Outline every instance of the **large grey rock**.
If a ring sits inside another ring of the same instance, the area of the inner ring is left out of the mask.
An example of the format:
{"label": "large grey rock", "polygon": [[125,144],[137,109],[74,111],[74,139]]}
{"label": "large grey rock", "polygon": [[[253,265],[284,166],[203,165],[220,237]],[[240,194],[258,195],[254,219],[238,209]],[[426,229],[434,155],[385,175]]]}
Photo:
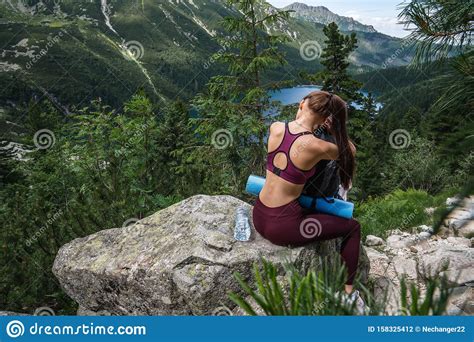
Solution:
{"label": "large grey rock", "polygon": [[452,291],[448,304],[447,309],[447,315],[467,315],[471,316],[474,315],[474,288],[469,286],[462,286],[460,287],[455,287]]}
{"label": "large grey rock", "polygon": [[[455,289],[449,298],[446,314],[451,315],[471,315],[474,305],[474,292],[472,288],[474,281],[474,250],[469,239],[458,237],[449,237],[445,239],[440,239],[435,235],[421,240],[417,235],[406,236],[401,234],[390,236],[387,240],[387,246],[383,248],[373,248],[367,247],[366,251],[370,262],[369,281],[371,285],[374,297],[382,300],[385,304],[386,313],[390,315],[400,315],[400,277],[405,277],[406,281],[415,284],[422,298],[426,295],[426,288],[425,279],[446,275],[448,279],[449,286]],[[404,244],[408,241],[416,243],[414,245],[410,243]]]}
{"label": "large grey rock", "polygon": [[462,225],[460,225],[460,227],[458,230],[458,234],[463,237],[470,238],[474,237],[474,220],[468,220],[470,221],[466,222]]}
{"label": "large grey rock", "polygon": [[386,240],[387,246],[391,248],[396,249],[407,248],[416,244],[420,239],[420,238],[414,235],[412,235],[408,234],[407,236],[399,235],[390,235]]}
{"label": "large grey rock", "polygon": [[[189,315],[212,314],[221,307],[235,308],[227,296],[230,291],[237,292],[241,290],[232,273],[239,272],[246,279],[251,279],[253,263],[263,257],[279,265],[286,261],[292,261],[303,271],[312,266],[317,267],[318,256],[328,256],[337,254],[337,239],[314,243],[304,247],[290,248],[274,246],[253,230],[250,242],[238,242],[233,239],[233,225],[236,208],[241,205],[250,205],[230,196],[199,196],[192,197],[156,213],[129,227],[104,230],[92,235],[71,241],[59,250],[53,266],[53,271],[66,293],[80,305],[80,314],[145,315]],[[367,278],[369,264],[365,251],[361,248],[359,272],[362,281]]]}
{"label": "large grey rock", "polygon": [[460,198],[456,197],[448,197],[446,200],[446,206],[453,206],[457,204],[460,200]]}
{"label": "large grey rock", "polygon": [[470,238],[474,236],[474,196],[464,198],[461,202],[458,203],[458,207],[453,210],[444,221],[443,225],[440,229],[440,233],[443,237],[454,236],[458,236],[463,237]]}
{"label": "large grey rock", "polygon": [[110,316],[111,314],[111,313],[105,310],[95,311],[90,310],[81,306],[79,306],[77,311],[76,314],[78,316]]}
{"label": "large grey rock", "polygon": [[386,313],[392,315],[400,315],[400,278],[404,277],[408,283],[414,283],[422,299],[426,294],[426,279],[441,276],[446,276],[448,280],[448,287],[453,288],[453,292],[448,299],[447,315],[471,315],[474,310],[474,248],[473,238],[474,234],[474,195],[460,201],[456,198],[448,199],[446,204],[451,205],[458,204],[458,208],[454,209],[446,219],[441,230],[434,235],[433,228],[425,225],[412,228],[412,234],[396,229],[387,231],[386,245],[372,248],[368,247],[366,249],[370,264],[369,278],[374,298],[385,298]]}
{"label": "large grey rock", "polygon": [[397,272],[391,259],[391,258],[384,253],[380,252],[373,248],[367,246],[366,251],[370,263],[369,280],[372,285],[373,296],[378,300],[384,302],[385,306],[385,310],[388,315],[399,315],[400,309],[399,280],[397,276]]}
{"label": "large grey rock", "polygon": [[421,225],[417,227],[415,227],[415,232],[421,233],[422,232],[426,232],[430,234],[430,235],[434,233],[434,231],[432,227],[427,225]]}
{"label": "large grey rock", "polygon": [[471,247],[471,240],[463,237],[455,237],[451,236],[446,239],[449,243],[450,243],[457,246],[466,247]]}
{"label": "large grey rock", "polygon": [[395,255],[391,261],[393,265],[399,278],[405,276],[408,280],[412,280],[414,281],[418,280],[418,277],[416,261],[409,255]]}
{"label": "large grey rock", "polygon": [[438,244],[431,249],[418,256],[422,266],[420,269],[421,276],[425,278],[429,277],[433,277],[437,275],[446,275],[450,283],[455,286],[463,285],[466,283],[474,281],[474,252],[472,248],[467,248],[459,246],[453,246],[445,244]]}
{"label": "large grey rock", "polygon": [[365,245],[368,246],[377,246],[384,245],[385,243],[383,239],[374,235],[367,235]]}

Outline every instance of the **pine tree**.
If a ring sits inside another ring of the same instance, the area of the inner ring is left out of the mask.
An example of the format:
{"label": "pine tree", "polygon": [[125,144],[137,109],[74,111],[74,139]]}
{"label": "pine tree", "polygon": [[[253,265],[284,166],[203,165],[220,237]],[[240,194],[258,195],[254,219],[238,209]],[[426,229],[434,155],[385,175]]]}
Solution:
{"label": "pine tree", "polygon": [[376,118],[377,110],[377,108],[374,96],[369,92],[362,100],[362,110],[366,112],[370,121],[370,122],[374,122]]}
{"label": "pine tree", "polygon": [[262,174],[264,170],[263,165],[265,154],[264,138],[267,130],[265,123],[265,112],[269,107],[268,89],[279,89],[283,83],[266,81],[265,74],[270,70],[286,63],[284,56],[277,46],[288,38],[271,29],[289,18],[289,11],[274,10],[265,0],[229,0],[228,5],[233,6],[242,15],[224,18],[224,26],[230,35],[219,40],[224,50],[214,55],[214,60],[226,64],[228,68],[228,75],[212,77],[208,83],[206,93],[200,94],[194,99],[193,103],[199,114],[195,121],[197,131],[204,139],[207,145],[195,150],[205,164],[209,164],[213,174],[209,178],[218,183],[214,186],[215,191],[227,191],[240,192],[244,181],[250,172]]}
{"label": "pine tree", "polygon": [[198,163],[194,162],[191,150],[197,143],[197,139],[194,134],[192,127],[189,124],[189,109],[188,105],[181,101],[175,101],[167,106],[164,110],[157,127],[157,134],[159,142],[158,151],[158,158],[156,161],[156,166],[162,174],[166,173],[167,177],[158,177],[159,187],[169,195],[174,194],[185,196],[189,196],[202,190],[202,166]]}
{"label": "pine tree", "polygon": [[[348,132],[351,139],[357,147],[357,154],[356,158],[357,168],[356,176],[353,183],[354,189],[353,193],[359,199],[367,197],[373,190],[373,180],[376,175],[376,166],[378,162],[376,157],[373,130],[376,118],[376,109],[375,102],[371,94],[365,99],[360,92],[361,83],[356,81],[349,75],[347,70],[350,65],[348,61],[349,56],[357,47],[357,43],[356,34],[346,35],[340,33],[337,24],[331,23],[324,28],[324,32],[327,38],[325,47],[322,53],[320,62],[326,68],[317,75],[323,80],[323,90],[334,92],[348,102],[349,108],[349,113]],[[358,102],[363,106],[358,109],[353,105]]]}
{"label": "pine tree", "polygon": [[416,52],[414,60],[414,64],[420,65],[426,62],[443,60],[448,57],[453,52],[457,52],[472,48],[472,25],[474,9],[474,2],[471,0],[458,0],[454,1],[438,0],[413,0],[404,6],[398,17],[411,33],[406,39],[409,41],[416,42]]}
{"label": "pine tree", "polygon": [[[451,162],[452,166],[456,166],[458,160],[461,160],[472,152],[474,148],[474,140],[471,133],[474,128],[474,122],[471,114],[474,109],[474,81],[472,76],[474,69],[474,50],[472,46],[472,24],[474,9],[474,2],[470,0],[448,1],[439,0],[419,1],[412,0],[409,4],[404,7],[399,16],[402,22],[406,24],[411,33],[407,40],[416,41],[415,49],[416,53],[411,66],[421,69],[425,68],[427,62],[433,61],[437,63],[434,67],[439,67],[439,65],[448,65],[449,67],[445,73],[434,80],[434,91],[441,95],[429,110],[430,114],[426,121],[429,132],[429,137],[437,142],[442,158]],[[449,59],[453,54],[458,55]],[[430,63],[428,67],[433,67]]]}
{"label": "pine tree", "polygon": [[350,77],[347,71],[349,65],[348,58],[351,53],[357,48],[357,41],[356,34],[346,35],[340,33],[337,24],[333,22],[324,27],[323,31],[327,38],[325,42],[326,45],[322,53],[320,62],[326,69],[319,74],[323,81],[323,90],[331,91],[340,95],[343,99],[355,101],[360,99],[359,90],[361,84]]}
{"label": "pine tree", "polygon": [[6,184],[10,183],[14,183],[17,179],[19,175],[15,170],[14,166],[15,150],[14,152],[15,147],[9,142],[3,146],[0,145],[0,188],[3,188]]}

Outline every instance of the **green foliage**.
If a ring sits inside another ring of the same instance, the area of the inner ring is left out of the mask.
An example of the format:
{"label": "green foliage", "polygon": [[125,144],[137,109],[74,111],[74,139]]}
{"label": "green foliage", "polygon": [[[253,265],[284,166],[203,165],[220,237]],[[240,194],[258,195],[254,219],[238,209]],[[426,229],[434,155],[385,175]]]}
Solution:
{"label": "green foliage", "polygon": [[[411,149],[413,156],[407,156],[408,150],[403,153],[387,150],[385,145],[380,146],[384,152],[382,162],[387,164],[387,171],[390,171],[388,189],[392,189],[400,184],[403,189],[409,186],[428,190],[433,193],[442,190],[445,185],[460,188],[466,180],[466,173],[471,167],[461,163],[466,160],[472,165],[470,158],[474,145],[472,135],[474,123],[470,115],[473,109],[472,60],[474,55],[471,43],[472,1],[448,1],[428,0],[426,1],[412,1],[401,10],[400,18],[411,27],[412,34],[405,40],[415,47],[416,53],[413,63],[416,69],[401,68],[384,70],[374,77],[366,75],[365,80],[371,79],[368,87],[385,83],[389,88],[398,87],[392,91],[382,89],[385,93],[382,99],[385,105],[380,114],[380,119],[378,123],[379,137],[385,140],[392,130],[403,128],[419,138]],[[459,55],[452,58],[453,53]]]}
{"label": "green foliage", "polygon": [[[38,306],[49,306],[61,313],[73,313],[73,303],[64,295],[50,270],[55,256],[60,247],[75,238],[84,236],[106,228],[121,227],[130,219],[140,219],[174,203],[190,193],[195,193],[199,175],[191,164],[189,146],[195,145],[194,133],[188,125],[188,109],[178,102],[165,108],[163,115],[156,115],[149,99],[139,94],[124,104],[124,110],[120,113],[96,101],[89,107],[71,114],[67,122],[54,128],[55,143],[48,148],[28,153],[26,160],[14,163],[14,170],[22,177],[18,181],[8,184],[0,190],[2,201],[0,208],[0,218],[4,224],[0,237],[0,260],[4,261],[0,275],[0,307],[14,310],[32,312]],[[44,113],[31,111],[31,128],[48,127],[47,122],[55,122],[61,114],[53,111]],[[32,142],[34,130],[29,135]]]}
{"label": "green foliage", "polygon": [[[449,70],[435,80],[439,84],[436,88],[441,94],[432,107],[432,114],[428,119],[430,133],[437,141],[441,158],[447,159],[452,170],[458,167],[462,169],[472,169],[472,158],[468,157],[472,154],[474,145],[472,135],[474,124],[472,119],[473,105],[473,82],[472,73],[474,53],[472,46],[472,15],[474,8],[474,3],[468,0],[456,1],[447,1],[435,0],[417,1],[413,0],[404,8],[399,17],[412,26],[412,32],[409,38],[414,38],[420,42],[416,47],[416,53],[412,64],[419,69],[424,62],[433,60],[439,64],[446,65],[446,59],[453,51],[460,55],[448,61]],[[461,191],[462,197],[472,194],[472,173],[464,179]],[[450,210],[441,214],[434,227],[436,231]],[[455,170],[456,175],[463,174],[463,171]]]}
{"label": "green foliage", "polygon": [[14,171],[14,164],[13,160],[16,156],[15,155],[15,145],[8,143],[3,146],[0,146],[0,186],[2,187],[9,183],[13,183],[17,180],[19,175]]}
{"label": "green foliage", "polygon": [[459,163],[459,167],[456,171],[453,178],[453,185],[456,186],[460,187],[466,184],[466,180],[474,176],[474,151],[470,153],[465,157],[466,158],[460,160]]}
{"label": "green foliage", "polygon": [[[426,292],[421,300],[422,295],[421,292],[415,283],[409,283],[408,285],[404,274],[400,282],[401,314],[414,316],[443,315],[445,314],[448,303],[448,299],[453,290],[449,283],[447,276],[445,275],[438,277],[431,278],[427,281],[425,281],[426,287]],[[408,286],[410,295],[408,297]]]}
{"label": "green foliage", "polygon": [[299,103],[295,104],[292,104],[284,106],[282,106],[281,111],[280,110],[273,120],[277,121],[288,121],[288,122],[292,121],[295,117],[295,113],[296,113],[298,109]]}
{"label": "green foliage", "polygon": [[[460,187],[466,178],[456,176],[460,170],[469,170],[467,165],[462,166],[463,161],[468,160],[474,146],[471,132],[474,128],[470,113],[469,100],[451,101],[450,95],[456,93],[444,88],[460,83],[462,75],[458,73],[458,79],[447,80],[451,67],[447,66],[440,68],[441,73],[434,72],[434,66],[430,65],[430,79],[426,80],[422,77],[420,81],[407,86],[402,85],[392,91],[387,91],[377,99],[384,103],[373,124],[371,145],[372,149],[370,154],[376,157],[373,163],[357,170],[356,179],[363,175],[367,182],[359,183],[364,192],[372,196],[387,193],[400,186],[405,189],[411,187],[428,190],[432,193],[443,191],[445,186]],[[390,137],[393,131],[402,129],[410,134],[410,145],[402,150],[394,149],[390,144]],[[380,72],[382,79],[388,79],[393,73],[388,69]],[[462,87],[467,97],[471,88],[466,84]],[[403,70],[395,69],[399,74],[403,74]],[[414,78],[416,74],[410,73]]]}
{"label": "green foliage", "polygon": [[[472,33],[472,14],[474,7],[472,1],[465,0],[456,2],[451,1],[428,0],[430,1],[412,1],[400,12],[400,17],[407,23],[411,24],[412,32],[409,38],[414,38],[421,43],[416,45],[416,54],[413,63],[418,69],[424,68],[424,63],[428,61],[436,61],[431,66],[436,69],[440,65],[447,70],[436,77],[433,82],[436,95],[435,101],[430,101],[430,107],[427,114],[424,114],[427,124],[430,138],[435,139],[439,147],[441,157],[448,159],[449,167],[453,168],[457,166],[455,160],[459,154],[465,155],[471,153],[474,145],[471,133],[474,127],[474,123],[470,115],[474,107],[472,99],[474,95],[472,73],[474,53],[472,49],[471,39]],[[446,59],[452,56],[453,52],[458,53],[457,57]]]}
{"label": "green foliage", "polygon": [[[306,274],[301,274],[293,263],[288,262],[283,265],[285,277],[279,277],[280,269],[265,259],[261,259],[261,265],[254,264],[255,287],[247,283],[238,272],[235,276],[245,294],[251,297],[257,305],[253,306],[243,297],[235,293],[230,293],[230,298],[249,315],[257,315],[257,307],[267,315],[350,315],[355,313],[356,307],[355,302],[351,304],[343,301],[342,297],[337,295],[337,291],[342,288],[347,275],[345,267],[337,256],[332,262],[327,258],[319,257],[319,264],[317,273],[314,269],[309,269]],[[363,289],[362,285],[357,282],[358,286]],[[369,296],[368,292],[364,291],[365,295]]]}
{"label": "green foliage", "polygon": [[387,237],[387,231],[393,229],[407,230],[409,228],[423,224],[429,224],[430,220],[429,215],[425,212],[425,208],[442,204],[436,202],[433,197],[423,191],[410,189],[406,191],[397,190],[381,198],[370,198],[364,202],[356,206],[355,216],[363,228],[362,231],[364,237],[368,235],[374,235],[383,237]]}
{"label": "green foliage", "polygon": [[320,58],[320,63],[324,66],[324,70],[314,75],[308,75],[309,80],[313,82],[322,82],[323,90],[334,92],[347,101],[352,101],[360,99],[359,89],[362,84],[350,77],[347,71],[350,64],[348,60],[349,56],[357,47],[357,41],[356,34],[345,35],[340,33],[337,25],[334,22],[324,27],[323,31],[326,37],[325,45]]}
{"label": "green foliage", "polygon": [[377,156],[375,141],[374,127],[377,111],[374,99],[370,92],[368,96],[361,99],[362,105],[362,109],[357,109],[350,107],[348,128],[349,136],[357,148],[356,157],[356,176],[353,182],[353,188],[351,196],[360,199],[366,198],[370,194],[377,192],[380,185],[373,181],[379,177],[377,173],[380,169],[380,162]]}
{"label": "green foliage", "polygon": [[[2,91],[2,105],[14,100],[16,106],[28,103],[30,98],[45,95],[37,86],[45,88],[67,107],[75,105],[80,108],[91,99],[101,97],[104,103],[117,108],[138,88],[144,89],[153,100],[159,100],[163,96],[167,99],[175,99],[178,95],[187,101],[205,85],[209,77],[221,74],[225,71],[219,63],[213,63],[209,56],[226,46],[217,44],[211,35],[226,36],[220,22],[225,16],[235,16],[239,13],[226,6],[226,1],[193,0],[198,9],[186,2],[146,0],[136,1],[113,1],[111,8],[111,24],[119,35],[114,34],[105,24],[100,1],[62,0],[60,6],[62,15],[58,15],[51,1],[41,1],[41,11],[30,13],[23,8],[19,1],[15,0],[12,5],[5,1],[0,2],[0,19],[3,29],[0,33],[0,40],[6,53],[1,59],[7,63],[19,65],[22,69],[14,71],[3,72],[0,81]],[[274,30],[298,35],[298,39],[292,39],[281,46],[291,64],[286,67],[276,68],[269,72],[272,80],[281,80],[296,69],[309,67],[299,54],[300,42],[311,39],[323,40],[323,26],[291,18],[286,25],[273,25]],[[363,44],[354,57],[359,65],[371,65],[390,56],[400,45],[401,40],[378,33],[361,33]],[[30,59],[25,52],[29,49],[14,46],[23,39],[29,38],[28,46],[37,45],[35,56],[46,47],[46,42],[63,30],[67,31],[59,42],[49,49],[47,54],[26,71],[26,66]],[[139,60],[157,90],[157,95],[146,75],[137,63],[123,56],[124,51],[121,47],[122,39],[139,42],[143,47],[143,53]],[[258,8],[261,12],[269,7],[261,0]],[[27,6],[31,6],[40,0],[22,1]],[[309,68],[314,73],[318,68],[317,64]],[[22,53],[17,55],[15,49]]]}
{"label": "green foliage", "polygon": [[321,74],[323,81],[323,89],[334,92],[341,96],[346,100],[354,100],[359,98],[358,91],[360,87],[359,83],[351,78],[347,73],[347,69],[349,65],[348,58],[351,53],[357,48],[357,43],[356,34],[352,32],[349,36],[340,33],[337,24],[331,23],[322,29],[327,37],[326,46],[321,55],[321,59],[320,63],[326,68]]}
{"label": "green foliage", "polygon": [[[304,275],[291,263],[284,264],[283,270],[263,258],[260,264],[254,263],[254,281],[250,283],[245,281],[239,273],[234,274],[245,295],[250,297],[253,301],[249,301],[242,296],[233,292],[228,295],[246,314],[254,316],[260,314],[268,315],[291,316],[303,315],[307,316],[332,315],[353,315],[357,314],[355,302],[351,304],[347,303],[340,294],[342,290],[345,277],[344,268],[340,258],[335,258],[334,263],[327,257],[319,257],[318,272],[311,268]],[[422,301],[420,290],[413,283],[409,283],[410,291],[408,295],[406,276],[400,277],[400,306],[402,315],[443,315],[446,311],[449,296],[452,292],[446,275],[439,277],[425,279],[424,284],[427,290]],[[388,288],[377,298],[370,294],[369,290],[356,280],[355,287],[366,297],[365,302],[370,309],[369,315],[387,315],[387,308]]]}
{"label": "green foliage", "polygon": [[265,25],[284,24],[288,18],[288,11],[277,11],[270,14],[263,9],[269,6],[266,2],[258,0],[234,1],[227,2],[241,12],[242,16],[225,18],[224,25],[232,37],[226,43],[229,51],[215,55],[215,60],[226,63],[230,75],[212,77],[207,85],[207,91],[196,96],[193,103],[199,114],[194,121],[196,132],[204,139],[204,144],[195,149],[194,157],[209,166],[209,171],[215,181],[214,191],[231,191],[238,194],[244,187],[244,183],[250,173],[263,174],[263,168],[265,152],[264,139],[267,130],[264,115],[270,104],[268,89],[278,89],[279,83],[263,84],[263,75],[269,70],[287,63],[277,45],[285,41],[284,36],[266,33]]}
{"label": "green foliage", "polygon": [[[373,184],[373,180],[376,174],[378,168],[374,167],[378,162],[375,152],[374,137],[373,128],[377,112],[373,96],[370,94],[365,98],[361,96],[360,89],[362,84],[354,79],[348,74],[349,60],[349,56],[357,47],[357,41],[356,34],[346,35],[340,33],[338,27],[335,23],[331,23],[324,28],[324,32],[327,38],[325,42],[326,45],[322,53],[320,63],[324,66],[324,70],[315,75],[308,77],[314,81],[319,78],[323,83],[322,89],[336,93],[349,103],[349,112],[348,133],[350,138],[357,148],[357,175],[353,183],[353,189],[351,196],[359,199],[367,197],[377,186]],[[354,103],[362,103],[361,109],[355,109]]]}
{"label": "green foliage", "polygon": [[[300,34],[300,39],[325,41],[326,46],[320,62],[311,63],[307,76],[312,81],[322,81],[324,88],[362,105],[361,109],[350,108],[349,132],[357,147],[357,173],[351,197],[368,200],[356,206],[356,215],[363,228],[362,233],[383,236],[387,229],[405,229],[431,221],[423,209],[436,206],[435,221],[440,222],[449,210],[441,206],[448,194],[453,195],[464,185],[461,197],[472,194],[473,175],[472,60],[465,15],[473,6],[463,0],[458,7],[443,1],[413,1],[403,13],[415,26],[414,34],[423,41],[418,55],[449,56],[453,51],[461,53],[444,65],[426,64],[424,69],[393,68],[359,76],[369,89],[382,94],[383,109],[377,114],[372,96],[362,99],[358,92],[361,85],[349,75],[349,56],[378,66],[400,46],[400,42],[377,33],[341,34],[334,23],[325,27],[294,20],[285,11],[269,12],[268,4],[262,0],[229,1],[226,8],[214,1],[199,5],[207,28],[217,32],[220,39],[212,40],[202,27],[198,27],[188,5],[144,0],[137,8],[127,1],[114,4],[113,24],[119,30],[140,41],[145,51],[140,63],[124,58],[121,44],[105,25],[96,26],[73,16],[52,19],[51,5],[33,17],[0,4],[0,20],[5,19],[0,39],[11,45],[26,37],[13,36],[21,24],[35,41],[45,41],[65,28],[67,35],[26,72],[21,70],[4,72],[2,77],[3,97],[0,121],[3,142],[15,141],[24,145],[23,161],[15,156],[15,145],[0,146],[0,218],[3,224],[0,234],[0,308],[31,312],[38,306],[49,306],[61,313],[73,313],[75,304],[64,295],[51,272],[51,266],[59,248],[71,240],[110,227],[120,227],[129,219],[141,218],[196,193],[242,195],[243,185],[249,173],[263,174],[264,138],[267,132],[268,89],[277,89],[289,83],[277,81],[291,68],[309,67],[300,57],[298,41],[288,41],[275,27]],[[281,284],[276,267],[266,263],[263,272],[255,268],[256,290],[237,276],[243,288],[268,315],[351,314],[354,309],[345,307],[333,294],[344,278],[344,270],[328,267],[302,275],[287,265],[287,279]],[[418,304],[419,292],[411,287],[412,304],[408,304],[406,287],[403,294],[405,314],[439,314],[443,311],[445,292],[439,302],[432,295],[444,283],[427,285],[429,297]],[[402,128],[408,130],[413,141],[406,149],[394,150],[388,143],[390,132]],[[32,143],[35,133],[42,129],[53,131],[56,143],[47,149],[35,149]],[[143,22],[143,6],[150,18],[163,18],[165,10],[172,14],[177,25],[162,25],[158,31],[152,21]],[[156,107],[157,100],[182,95],[186,101],[208,81],[206,88],[191,101],[192,119],[189,104],[180,100]],[[24,54],[6,51],[5,60],[24,67],[28,60],[25,48],[17,47]],[[84,4],[85,15],[101,14],[98,2]],[[232,298],[252,315],[256,308],[235,294]],[[286,106],[278,118],[294,118],[295,106]],[[61,3],[62,10],[73,13],[79,7],[67,0]],[[177,28],[180,34],[189,28],[200,42],[195,44],[192,37],[176,36]],[[375,313],[384,311],[367,293],[368,303]],[[464,43],[452,49],[451,40],[465,37]],[[100,98],[82,109],[87,98]],[[71,76],[67,82],[62,82],[64,69]],[[131,89],[142,89],[128,101]],[[143,32],[153,32],[153,38],[143,36]],[[210,60],[209,51],[218,51]]]}
{"label": "green foliage", "polygon": [[467,108],[474,109],[474,89],[474,77],[472,77],[474,70],[474,50],[470,50],[470,51],[450,60],[450,68],[443,74],[436,78],[437,83],[440,85],[438,87],[443,93],[435,103],[434,106],[438,114],[441,112],[460,105],[465,105]]}
{"label": "green foliage", "polygon": [[198,143],[198,139],[195,135],[194,130],[189,121],[189,106],[180,100],[164,108],[163,115],[157,128],[157,135],[160,139],[156,142],[158,158],[154,161],[160,173],[166,172],[166,177],[156,175],[160,180],[159,188],[165,193],[169,195],[175,194],[184,198],[199,192],[203,185],[203,178],[206,173],[205,165],[199,164],[199,159],[195,159],[192,151]]}
{"label": "green foliage", "polygon": [[[366,91],[370,91],[376,93],[379,101],[380,101],[380,96],[391,92],[395,90],[400,89],[435,78],[445,73],[449,68],[446,66],[440,65],[436,65],[433,63],[425,63],[422,69],[415,69],[404,66],[392,66],[378,70],[355,75],[354,78],[363,84]],[[432,96],[432,94],[425,94],[428,95]]]}
{"label": "green foliage", "polygon": [[440,95],[433,104],[430,110],[432,113],[427,123],[429,126],[429,136],[433,139],[437,141],[441,155],[450,159],[450,164],[453,165],[455,160],[462,160],[459,155],[463,157],[472,152],[474,148],[474,139],[472,133],[474,130],[474,122],[472,115],[474,108],[474,82],[473,80],[474,50],[469,53],[458,57],[450,61],[450,69],[444,74],[436,78],[437,89]]}
{"label": "green foliage", "polygon": [[386,164],[384,172],[385,178],[383,182],[386,191],[393,189],[407,189],[412,188],[425,191],[433,194],[438,192],[444,188],[450,176],[451,176],[447,168],[440,166],[439,162],[441,158],[437,155],[436,147],[433,143],[425,138],[413,137],[408,137],[406,141],[409,145],[405,148],[397,150]]}
{"label": "green foliage", "polygon": [[403,8],[399,15],[401,22],[405,24],[413,33],[406,39],[421,41],[417,46],[414,62],[418,63],[446,58],[449,54],[457,49],[462,49],[471,45],[472,23],[472,14],[474,10],[474,5],[472,1],[468,0],[449,1],[441,0],[413,0],[407,4],[403,4]]}

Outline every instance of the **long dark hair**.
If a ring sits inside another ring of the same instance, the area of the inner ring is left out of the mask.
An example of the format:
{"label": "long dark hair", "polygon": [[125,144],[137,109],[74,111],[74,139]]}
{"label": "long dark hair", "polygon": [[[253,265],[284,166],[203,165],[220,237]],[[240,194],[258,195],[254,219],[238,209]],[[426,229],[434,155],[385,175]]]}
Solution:
{"label": "long dark hair", "polygon": [[346,102],[336,95],[325,91],[314,91],[305,96],[304,100],[309,99],[309,107],[312,111],[321,115],[325,118],[325,119],[332,115],[332,126],[336,143],[338,147],[339,155],[338,163],[340,180],[344,188],[348,189],[353,178],[355,170],[355,159],[350,145],[346,127],[346,123],[348,119],[348,108]]}

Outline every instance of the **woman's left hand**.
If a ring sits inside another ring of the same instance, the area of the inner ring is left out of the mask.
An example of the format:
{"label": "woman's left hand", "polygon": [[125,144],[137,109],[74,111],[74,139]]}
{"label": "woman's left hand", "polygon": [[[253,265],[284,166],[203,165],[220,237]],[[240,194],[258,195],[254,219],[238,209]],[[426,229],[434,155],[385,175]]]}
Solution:
{"label": "woman's left hand", "polygon": [[328,132],[332,135],[334,135],[334,133],[332,125],[333,123],[332,116],[329,116],[324,122],[322,125],[324,127],[325,127]]}

